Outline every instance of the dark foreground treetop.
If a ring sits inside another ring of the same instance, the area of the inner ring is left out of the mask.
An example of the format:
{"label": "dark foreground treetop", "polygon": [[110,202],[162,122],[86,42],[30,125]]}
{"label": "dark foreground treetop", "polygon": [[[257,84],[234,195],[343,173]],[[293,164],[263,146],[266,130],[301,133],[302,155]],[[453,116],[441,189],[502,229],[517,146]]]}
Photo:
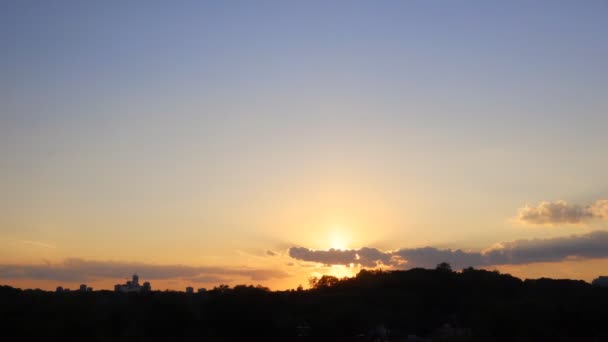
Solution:
{"label": "dark foreground treetop", "polygon": [[0,287],[0,323],[4,336],[17,336],[21,339],[71,341],[382,341],[608,341],[608,289],[594,286],[582,281],[542,279],[524,281],[506,274],[469,268],[457,273],[444,265],[434,270],[414,269],[407,271],[362,271],[354,278],[339,279],[329,276],[311,280],[311,290],[270,291],[262,286],[219,286],[202,294],[188,295],[180,292],[116,293],[109,291],[58,293],[35,290],[20,290],[5,286]]}

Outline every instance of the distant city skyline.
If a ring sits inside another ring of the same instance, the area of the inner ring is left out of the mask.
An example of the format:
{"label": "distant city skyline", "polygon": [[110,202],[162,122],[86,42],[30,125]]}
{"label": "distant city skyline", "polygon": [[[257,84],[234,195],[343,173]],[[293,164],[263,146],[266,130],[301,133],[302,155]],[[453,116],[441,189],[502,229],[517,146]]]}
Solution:
{"label": "distant city skyline", "polygon": [[604,1],[470,1],[376,1],[131,2],[1,2],[0,10],[0,283],[25,288],[88,287],[111,290],[135,272],[158,289],[210,288],[220,284],[260,284],[275,289],[295,288],[320,275],[351,276],[365,268],[400,269],[431,266],[444,260],[456,267],[470,266],[501,270],[523,278],[552,277],[591,280],[608,273],[608,130],[608,3]]}

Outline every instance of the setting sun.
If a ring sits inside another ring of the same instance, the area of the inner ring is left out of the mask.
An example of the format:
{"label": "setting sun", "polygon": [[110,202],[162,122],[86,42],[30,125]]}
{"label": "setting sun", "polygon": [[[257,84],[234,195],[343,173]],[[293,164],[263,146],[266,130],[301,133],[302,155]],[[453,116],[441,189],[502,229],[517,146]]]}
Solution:
{"label": "setting sun", "polygon": [[344,227],[339,225],[334,225],[329,228],[329,240],[330,248],[341,250],[349,249],[350,239],[349,235]]}

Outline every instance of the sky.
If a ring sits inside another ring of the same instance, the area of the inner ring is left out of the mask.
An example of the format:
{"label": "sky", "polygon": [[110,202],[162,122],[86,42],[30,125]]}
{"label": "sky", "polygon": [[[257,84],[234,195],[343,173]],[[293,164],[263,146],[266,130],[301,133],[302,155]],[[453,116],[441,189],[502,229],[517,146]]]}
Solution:
{"label": "sky", "polygon": [[156,289],[259,283],[274,289],[294,288],[314,275],[352,276],[363,268],[401,269],[432,266],[444,260],[459,268],[470,266],[495,269],[525,278],[550,277],[592,280],[608,268],[608,95],[608,1],[256,1],[98,1],[1,1],[0,13],[0,284],[29,288],[77,287],[81,283],[109,289],[136,273]]}

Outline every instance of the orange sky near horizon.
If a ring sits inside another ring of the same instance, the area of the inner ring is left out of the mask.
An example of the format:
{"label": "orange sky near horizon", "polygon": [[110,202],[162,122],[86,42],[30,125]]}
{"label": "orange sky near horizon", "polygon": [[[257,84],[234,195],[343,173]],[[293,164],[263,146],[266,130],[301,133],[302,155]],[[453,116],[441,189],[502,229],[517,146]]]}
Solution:
{"label": "orange sky near horizon", "polygon": [[[581,280],[589,282],[601,275],[597,270],[608,269],[608,260],[602,259],[581,260],[552,263],[537,263],[525,265],[504,265],[485,268],[489,270],[497,270],[502,273],[508,273],[523,280],[540,278],[567,279]],[[272,290],[285,290],[294,289],[301,285],[308,289],[308,278],[313,277],[319,277],[325,274],[332,275],[340,278],[355,275],[360,271],[360,267],[351,268],[342,266],[326,267],[320,265],[312,271],[300,272],[286,279],[267,281],[252,281],[246,278],[231,280],[225,283],[231,286],[240,285],[260,285],[268,287]],[[0,279],[1,284],[23,289],[38,289],[53,291],[59,286],[75,290],[84,282],[77,281],[67,281],[22,279]],[[168,290],[185,291],[186,287],[191,286],[196,289],[201,288],[210,289],[224,282],[195,282],[184,279],[175,279],[155,280],[140,278],[140,283],[147,281],[151,282],[152,289],[161,291]],[[108,278],[85,282],[89,286],[96,290],[113,290],[115,284],[122,284],[131,279],[129,275],[123,278]],[[385,266],[385,270],[391,270]]]}

